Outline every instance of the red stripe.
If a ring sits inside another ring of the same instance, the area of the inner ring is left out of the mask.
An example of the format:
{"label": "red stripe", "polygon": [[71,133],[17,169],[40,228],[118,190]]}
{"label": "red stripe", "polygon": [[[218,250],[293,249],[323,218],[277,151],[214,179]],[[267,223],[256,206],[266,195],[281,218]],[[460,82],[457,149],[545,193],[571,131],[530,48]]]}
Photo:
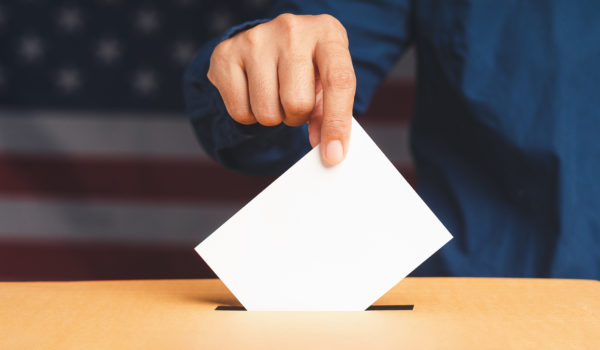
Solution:
{"label": "red stripe", "polygon": [[391,122],[408,124],[411,118],[414,103],[415,89],[415,84],[413,80],[400,80],[396,79],[386,81],[378,88],[371,101],[367,110],[363,115],[361,119],[367,123],[372,121],[385,122]]}
{"label": "red stripe", "polygon": [[64,241],[54,240],[24,240],[2,239],[0,243],[0,280],[10,281],[90,280],[113,279],[149,279],[172,278],[215,278],[214,273],[195,252],[192,246],[186,246],[163,244],[144,244]]}
{"label": "red stripe", "polygon": [[[65,198],[70,199],[132,200],[146,201],[215,202],[249,201],[270,183],[274,179],[244,176],[225,169],[217,164],[193,158],[153,158],[118,156],[101,156],[17,154],[0,154],[0,195],[4,196]],[[415,172],[411,169],[401,169],[411,184],[415,184]]]}

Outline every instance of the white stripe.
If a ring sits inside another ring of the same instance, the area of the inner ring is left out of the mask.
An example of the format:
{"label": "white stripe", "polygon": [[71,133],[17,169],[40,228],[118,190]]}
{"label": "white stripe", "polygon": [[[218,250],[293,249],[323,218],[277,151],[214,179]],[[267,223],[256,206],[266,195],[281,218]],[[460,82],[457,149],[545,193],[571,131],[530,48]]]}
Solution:
{"label": "white stripe", "polygon": [[[184,114],[163,114],[103,113],[87,111],[82,112],[64,111],[20,111],[0,110],[0,152],[22,152],[46,154],[88,154],[146,156],[177,156],[194,157],[204,160],[209,159],[198,143],[188,120]],[[406,167],[412,163],[408,147],[408,128],[402,123],[380,123],[363,120],[365,128],[384,152],[395,163]]]}
{"label": "white stripe", "polygon": [[170,156],[168,155],[207,157],[195,138],[190,124],[185,116],[180,114],[151,114],[111,113],[59,111],[5,111],[0,111],[0,150],[7,151],[45,153],[98,154],[123,154],[143,156]]}
{"label": "white stripe", "polygon": [[0,235],[4,238],[61,238],[89,240],[163,242],[172,242],[196,245],[234,214],[243,205],[217,205],[213,204],[195,205],[145,204],[127,204],[49,200],[29,200],[6,198],[0,198]]}
{"label": "white stripe", "polygon": [[414,81],[416,78],[416,52],[415,48],[411,45],[405,52],[402,57],[394,66],[390,72],[388,79],[397,80],[407,80]]}

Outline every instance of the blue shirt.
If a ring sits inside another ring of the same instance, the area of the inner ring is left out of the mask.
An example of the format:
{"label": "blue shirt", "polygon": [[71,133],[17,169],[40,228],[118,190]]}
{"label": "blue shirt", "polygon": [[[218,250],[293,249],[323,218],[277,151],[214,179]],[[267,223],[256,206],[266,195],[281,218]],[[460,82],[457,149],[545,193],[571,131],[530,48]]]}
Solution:
{"label": "blue shirt", "polygon": [[[417,275],[506,276],[564,277],[600,279],[600,20],[600,1],[390,1],[295,0],[279,2],[273,13],[319,14],[330,13],[339,19],[347,29],[358,84],[355,102],[355,116],[363,112],[378,84],[409,45],[415,45],[418,54],[417,91],[411,129],[411,145],[418,176],[418,192],[454,236],[453,240],[418,270]],[[184,78],[184,89],[190,116],[199,139],[208,152],[225,166],[249,174],[280,174],[309,150],[306,128],[244,126],[229,118],[217,90],[206,79],[210,53],[221,38],[207,44],[190,65]],[[252,22],[232,29],[224,38],[258,23]]]}

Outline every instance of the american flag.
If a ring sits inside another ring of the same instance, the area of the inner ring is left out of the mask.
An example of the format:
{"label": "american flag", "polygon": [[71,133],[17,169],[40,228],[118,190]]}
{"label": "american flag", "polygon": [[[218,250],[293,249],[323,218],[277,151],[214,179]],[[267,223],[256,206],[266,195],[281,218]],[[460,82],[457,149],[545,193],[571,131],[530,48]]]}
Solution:
{"label": "american flag", "polygon": [[[0,280],[42,279],[72,279],[205,276],[211,274],[191,249],[273,180],[247,177],[223,169],[205,154],[195,139],[184,110],[181,83],[184,68],[205,41],[220,34],[233,25],[264,16],[272,0],[173,1],[96,0],[84,1],[15,0],[0,2],[0,216]],[[407,144],[407,128],[412,104],[413,58],[410,54],[395,70],[376,95],[370,109],[361,120],[383,150],[407,177],[414,180]]]}

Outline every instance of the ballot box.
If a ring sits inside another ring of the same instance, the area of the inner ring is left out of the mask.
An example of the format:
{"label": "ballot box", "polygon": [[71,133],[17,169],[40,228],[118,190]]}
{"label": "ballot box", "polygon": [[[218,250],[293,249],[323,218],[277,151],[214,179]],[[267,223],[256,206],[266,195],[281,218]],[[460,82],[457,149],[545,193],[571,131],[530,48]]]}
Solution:
{"label": "ballot box", "polygon": [[533,279],[443,278],[407,278],[387,293],[367,311],[315,312],[246,312],[219,280],[148,280],[69,282],[18,282],[0,283],[0,349],[334,349],[600,349],[600,282],[585,280]]}

